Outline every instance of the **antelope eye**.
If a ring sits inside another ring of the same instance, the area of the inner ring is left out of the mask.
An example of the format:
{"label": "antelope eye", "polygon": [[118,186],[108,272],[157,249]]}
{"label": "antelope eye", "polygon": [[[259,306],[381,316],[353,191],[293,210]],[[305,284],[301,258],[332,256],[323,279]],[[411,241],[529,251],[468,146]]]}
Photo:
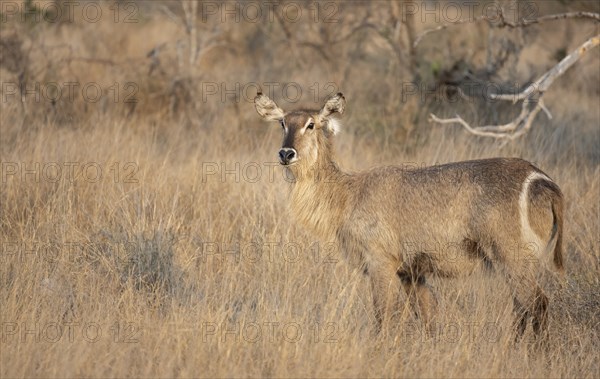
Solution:
{"label": "antelope eye", "polygon": [[313,129],[314,127],[314,122],[310,122],[312,123],[308,124],[307,128],[309,129]]}
{"label": "antelope eye", "polygon": [[280,120],[280,125],[281,123],[282,128],[285,128],[284,120],[282,120],[284,119]]}

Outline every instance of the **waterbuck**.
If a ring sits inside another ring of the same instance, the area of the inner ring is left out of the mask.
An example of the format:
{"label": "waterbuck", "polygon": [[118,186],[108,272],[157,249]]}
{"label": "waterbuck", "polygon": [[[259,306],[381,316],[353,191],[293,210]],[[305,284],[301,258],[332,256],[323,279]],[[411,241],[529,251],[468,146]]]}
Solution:
{"label": "waterbuck", "polygon": [[529,162],[519,159],[498,158],[458,162],[425,168],[381,167],[358,173],[346,173],[336,165],[332,143],[339,126],[338,120],[332,116],[345,112],[345,97],[340,93],[330,96],[320,110],[302,110],[285,112],[264,94],[259,93],[255,99],[256,111],[266,120],[280,123],[284,136],[278,159],[295,179],[291,193],[291,207],[298,221],[311,232],[326,241],[336,241],[349,260],[365,271],[370,279],[378,330],[397,314],[404,289],[414,312],[424,320],[426,326],[432,325],[437,302],[426,280],[431,275],[450,278],[469,273],[479,266],[490,267],[504,274],[514,294],[514,302],[517,313],[517,336],[522,335],[530,317],[536,336],[546,330],[548,300],[538,283],[538,267],[545,259],[552,260],[558,272],[562,273],[563,198],[559,187],[544,173]]}

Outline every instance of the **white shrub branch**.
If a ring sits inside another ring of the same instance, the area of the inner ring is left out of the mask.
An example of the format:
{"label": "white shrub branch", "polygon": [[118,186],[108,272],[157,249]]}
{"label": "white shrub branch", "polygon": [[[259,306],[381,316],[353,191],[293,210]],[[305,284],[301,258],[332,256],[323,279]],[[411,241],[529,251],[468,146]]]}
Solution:
{"label": "white shrub branch", "polygon": [[[520,114],[512,121],[504,125],[472,126],[457,114],[455,118],[442,119],[431,113],[429,120],[440,124],[460,124],[468,131],[473,134],[479,136],[489,137],[512,140],[526,133],[531,127],[533,121],[540,110],[544,110],[547,115],[551,118],[550,112],[545,107],[543,101],[543,95],[556,79],[566,72],[569,68],[589,51],[600,44],[600,35],[596,35],[588,40],[564,58],[555,66],[530,85],[520,92],[515,94],[495,94],[490,97],[493,99],[511,101],[515,103],[519,101],[523,101]],[[553,16],[545,16],[545,19],[556,19],[560,17],[565,18],[565,15],[555,15]],[[535,23],[533,20],[528,23]]]}

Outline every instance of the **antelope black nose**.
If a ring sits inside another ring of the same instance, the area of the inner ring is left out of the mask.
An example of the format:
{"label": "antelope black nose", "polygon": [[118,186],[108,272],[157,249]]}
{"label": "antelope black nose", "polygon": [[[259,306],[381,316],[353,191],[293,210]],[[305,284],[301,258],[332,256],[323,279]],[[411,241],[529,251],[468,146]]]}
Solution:
{"label": "antelope black nose", "polygon": [[281,164],[282,164],[286,165],[291,163],[295,158],[296,157],[296,153],[294,149],[292,148],[282,148],[279,152],[279,157]]}

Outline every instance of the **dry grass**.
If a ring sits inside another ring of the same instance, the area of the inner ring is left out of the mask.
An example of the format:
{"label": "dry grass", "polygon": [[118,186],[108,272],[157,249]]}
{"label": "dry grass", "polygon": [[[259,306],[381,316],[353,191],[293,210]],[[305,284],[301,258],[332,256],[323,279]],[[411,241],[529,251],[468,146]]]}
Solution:
{"label": "dry grass", "polygon": [[[400,133],[390,125],[413,118],[393,119],[377,101],[379,92],[368,85],[366,95],[352,74],[342,87],[349,100],[345,129],[336,143],[342,168],[361,169],[379,164],[431,164],[490,156],[518,156],[535,162],[558,182],[566,195],[566,267],[569,284],[564,290],[551,292],[550,335],[545,347],[534,347],[529,334],[521,342],[514,343],[512,302],[502,278],[482,274],[454,281],[435,280],[441,309],[437,336],[427,339],[419,323],[408,315],[393,335],[374,335],[369,288],[362,274],[349,268],[334,244],[316,240],[294,225],[286,206],[287,183],[279,167],[271,168],[279,143],[279,129],[262,125],[249,101],[199,103],[197,96],[180,98],[196,103],[175,116],[168,77],[147,77],[146,47],[176,38],[183,32],[152,7],[141,25],[75,25],[17,30],[26,42],[51,44],[73,38],[84,56],[104,57],[106,52],[115,60],[146,62],[140,67],[72,64],[55,68],[34,79],[44,83],[53,79],[139,83],[141,99],[133,114],[125,104],[83,104],[76,101],[52,110],[53,105],[33,103],[25,114],[19,102],[2,101],[0,242],[3,242],[0,267],[1,340],[0,377],[595,377],[600,370],[596,352],[600,348],[600,145],[598,104],[598,51],[562,79],[560,92],[548,93],[546,101],[554,116],[551,121],[541,115],[532,134],[501,148],[451,128],[427,128],[423,119]],[[214,56],[201,64],[215,70],[204,74],[212,81],[269,81],[269,63],[277,76],[272,79],[309,83],[318,67],[285,69],[269,61],[264,68],[244,68],[236,77],[236,66],[224,52],[222,63],[213,62]],[[109,29],[143,31],[144,36],[119,34],[118,41],[86,45],[91,30],[98,36],[114,36]],[[241,33],[228,35],[246,60]],[[532,37],[531,50],[521,52],[526,62],[529,52],[544,46]],[[16,80],[13,72],[3,71],[2,83]],[[374,82],[384,82],[387,75],[373,71]],[[454,104],[435,104],[451,114]],[[47,58],[52,63],[60,58],[59,50]],[[576,45],[578,34],[564,44]],[[320,83],[329,82],[327,74],[321,74]],[[365,116],[381,114],[365,124]],[[549,68],[547,60],[534,69]]]}

